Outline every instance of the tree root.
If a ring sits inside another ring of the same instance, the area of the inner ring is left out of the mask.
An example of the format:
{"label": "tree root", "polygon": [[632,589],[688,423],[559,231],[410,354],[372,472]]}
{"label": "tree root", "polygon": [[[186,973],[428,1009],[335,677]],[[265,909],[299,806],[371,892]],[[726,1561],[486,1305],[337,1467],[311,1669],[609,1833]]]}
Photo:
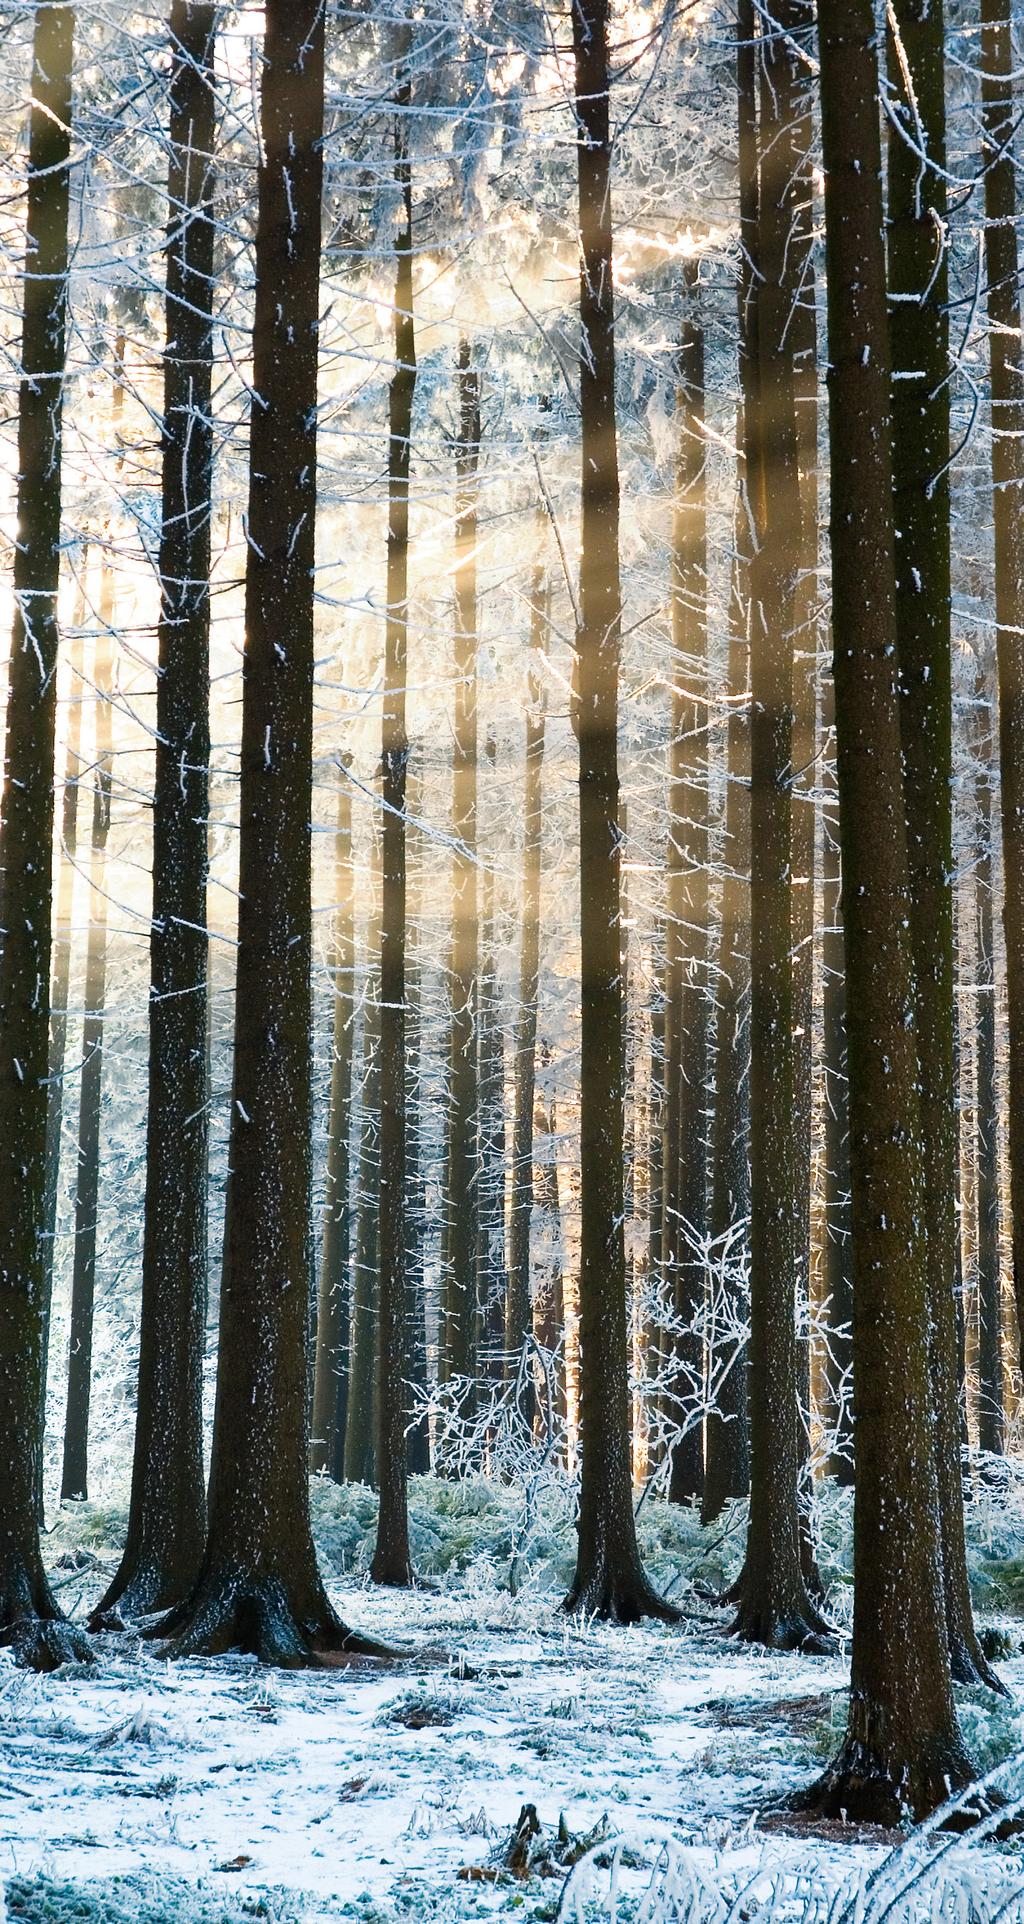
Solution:
{"label": "tree root", "polygon": [[160,1641],[160,1655],[170,1658],[213,1657],[234,1651],[255,1656],[264,1665],[283,1668],[334,1668],[396,1661],[402,1653],[350,1631],[335,1614],[323,1592],[309,1600],[309,1608],[302,1612],[294,1603],[286,1585],[277,1577],[237,1576],[233,1578],[201,1579],[188,1600],[145,1629],[144,1636]]}
{"label": "tree root", "polygon": [[835,1656],[840,1646],[835,1631],[807,1599],[800,1608],[784,1613],[741,1600],[737,1616],[723,1633],[731,1639],[759,1644],[777,1651],[796,1651],[810,1655]]}
{"label": "tree root", "polygon": [[[969,1788],[973,1776],[964,1757],[945,1757],[915,1767],[910,1766],[897,1778],[877,1756],[849,1738],[828,1770],[810,1786],[785,1800],[785,1808],[801,1814],[896,1829],[910,1820],[918,1823],[938,1812],[951,1796]],[[979,1788],[978,1794],[957,1807],[939,1827],[944,1831],[965,1832],[990,1819],[1002,1806],[1001,1798]],[[993,1833],[999,1837],[1015,1835],[1014,1820],[1009,1819]]]}
{"label": "tree root", "polygon": [[32,1611],[15,1617],[0,1628],[0,1646],[12,1648],[16,1662],[20,1667],[44,1674],[59,1670],[65,1664],[95,1662],[95,1653],[85,1633],[57,1613],[50,1617]]}
{"label": "tree root", "polygon": [[679,1623],[684,1615],[680,1609],[660,1596],[644,1578],[634,1576],[619,1578],[601,1572],[581,1584],[577,1581],[561,1606],[565,1614],[592,1618],[622,1626],[630,1626],[646,1618],[671,1624]]}

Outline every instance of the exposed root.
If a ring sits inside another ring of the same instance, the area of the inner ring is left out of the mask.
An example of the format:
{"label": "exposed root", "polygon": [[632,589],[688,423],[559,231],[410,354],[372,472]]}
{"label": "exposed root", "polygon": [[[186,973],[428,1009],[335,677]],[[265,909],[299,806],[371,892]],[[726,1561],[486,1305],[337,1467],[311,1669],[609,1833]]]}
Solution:
{"label": "exposed root", "polygon": [[679,1623],[683,1616],[682,1611],[662,1597],[641,1577],[615,1578],[603,1572],[581,1584],[576,1582],[561,1607],[566,1614],[592,1618],[622,1626],[632,1625],[646,1618],[672,1624]]}
{"label": "exposed root", "polygon": [[164,1577],[150,1566],[138,1570],[125,1581],[118,1574],[88,1616],[88,1629],[94,1633],[120,1633],[136,1625],[143,1619],[171,1610],[189,1585],[169,1585]]}
{"label": "exposed root", "polygon": [[214,1657],[234,1651],[255,1656],[264,1665],[283,1668],[348,1667],[359,1664],[395,1662],[402,1653],[350,1631],[337,1617],[322,1592],[308,1615],[300,1617],[284,1584],[278,1578],[238,1579],[200,1582],[188,1601],[146,1629],[144,1635],[160,1640],[160,1654],[169,1658]]}
{"label": "exposed root", "polygon": [[18,1666],[40,1673],[52,1673],[66,1664],[95,1662],[95,1653],[86,1634],[59,1615],[48,1617],[33,1612],[16,1618],[0,1630],[0,1645],[11,1648]]}
{"label": "exposed root", "polygon": [[[806,1815],[892,1829],[930,1817],[954,1795],[968,1788],[973,1776],[964,1756],[944,1755],[906,1766],[897,1776],[875,1752],[849,1737],[834,1762],[815,1783],[784,1801],[786,1809]],[[996,1805],[981,1791],[951,1812],[942,1829],[966,1832],[992,1815]]]}
{"label": "exposed root", "polygon": [[837,1655],[839,1644],[835,1631],[807,1600],[801,1608],[785,1613],[742,1601],[737,1616],[723,1634],[733,1639],[758,1644],[777,1651],[797,1651],[809,1655],[832,1656]]}
{"label": "exposed root", "polygon": [[958,1642],[951,1646],[950,1655],[951,1672],[954,1681],[962,1685],[985,1687],[1006,1699],[1010,1698],[1011,1693],[999,1675],[992,1667],[975,1639],[973,1649],[963,1643]]}

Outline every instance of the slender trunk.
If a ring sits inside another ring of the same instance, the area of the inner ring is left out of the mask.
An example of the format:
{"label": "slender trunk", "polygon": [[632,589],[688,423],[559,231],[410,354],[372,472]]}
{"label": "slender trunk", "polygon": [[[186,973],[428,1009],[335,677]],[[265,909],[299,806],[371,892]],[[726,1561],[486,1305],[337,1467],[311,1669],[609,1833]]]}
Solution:
{"label": "slender trunk", "polygon": [[310,1470],[342,1482],[349,1371],[350,1290],[351,1154],[354,982],[354,894],[352,864],[352,792],[348,771],[352,757],[344,755],[339,769],[337,822],[335,836],[335,908],[331,980],[333,993],[332,1053],[326,1175],[318,1298]]}
{"label": "slender trunk", "polygon": [[981,0],[981,54],[985,184],[985,250],[990,364],[995,605],[999,719],[999,754],[1009,1052],[1007,1108],[1014,1289],[1016,1306],[1018,1359],[1024,1359],[1024,520],[1024,371],[1022,367],[1015,152],[1016,96],[1011,0]]}
{"label": "slender trunk", "polygon": [[535,1205],[537,1257],[537,1276],[534,1324],[538,1344],[547,1352],[554,1375],[554,1411],[563,1432],[567,1414],[567,1378],[565,1348],[565,1315],[562,1225],[558,1178],[558,1148],[556,1103],[553,1095],[549,1103],[538,1092],[534,1115],[534,1131],[537,1144],[536,1194]]}
{"label": "slender trunk", "polygon": [[115,613],[111,564],[105,557],[94,678],[96,697],[94,791],[90,862],[90,916],[87,943],[75,1202],[75,1216],[68,1375],[61,1488],[61,1501],[83,1499],[88,1496],[88,1463],[99,1185],[107,951],[106,851],[110,825],[112,764],[111,746],[112,622]]}
{"label": "slender trunk", "polygon": [[831,675],[825,681],[823,720],[823,777],[826,799],[823,809],[822,907],[823,1051],[825,1163],[824,1176],[824,1256],[827,1305],[824,1420],[829,1438],[828,1472],[846,1488],[854,1483],[854,1444],[852,1414],[853,1257],[850,1221],[850,1153],[847,1092],[846,1005],[840,846],[834,736],[835,709],[834,681]]}
{"label": "slender trunk", "polygon": [[413,306],[412,182],[408,148],[409,85],[405,81],[397,92],[395,124],[395,176],[401,208],[397,242],[394,329],[395,367],[389,391],[389,500],[382,754],[382,908],[381,912],[379,1278],[377,1429],[378,1529],[370,1574],[377,1583],[401,1587],[413,1581],[409,1546],[405,1425],[409,1399],[406,1282],[406,1220],[407,1134],[406,1111],[406,777],[409,751],[406,712],[408,635],[409,480],[416,359]]}
{"label": "slender trunk", "polygon": [[238,1647],[265,1661],[293,1666],[359,1646],[334,1613],[318,1571],[309,1516],[308,1435],[309,1242],[312,1104],[311,1049],[311,839],[318,351],[324,84],[324,11],[318,0],[267,0],[260,105],[261,134],[255,244],[255,294],[240,785],[239,897],[234,1069],[220,1341],[206,1551],[189,1598],[162,1623],[181,1654],[215,1654]]}
{"label": "slender trunk", "polygon": [[[531,594],[531,657],[528,672],[523,813],[523,854],[519,1010],[514,1049],[514,1102],[507,1303],[505,1323],[506,1368],[514,1374],[532,1326],[531,1285],[531,1231],[534,1200],[534,1140],[543,828],[543,765],[546,717],[545,659],[550,609],[550,588],[539,560],[534,570]],[[532,1427],[534,1412],[531,1391],[523,1416]]]}
{"label": "slender trunk", "polygon": [[0,1067],[0,1463],[0,1642],[13,1645],[19,1662],[45,1671],[89,1650],[81,1636],[67,1626],[49,1589],[41,1559],[38,1522],[39,1408],[46,1265],[45,1204],[49,1008],[39,986],[50,982],[54,765],[61,502],[61,427],[65,350],[74,9],[39,3],[34,16],[22,340],[18,412],[18,538],[13,557],[14,619],[9,673],[3,799],[0,811],[0,887],[4,932],[0,958],[0,1005],[4,1013],[4,1044]]}
{"label": "slender trunk", "polygon": [[942,1564],[928,1343],[928,1306],[923,1244],[924,1200],[910,918],[911,882],[904,807],[898,688],[893,664],[896,594],[890,423],[889,339],[883,242],[876,18],[872,0],[819,0],[820,83],[825,174],[834,661],[847,984],[847,1028],[855,1290],[854,1360],[857,1438],[854,1622],[850,1703],[847,1737],[836,1761],[805,1801],[826,1813],[894,1825],[908,1811],[921,1818],[972,1776],[955,1716],[942,1596]]}
{"label": "slender trunk", "polygon": [[410,760],[407,779],[406,1056],[407,1145],[406,1170],[406,1289],[409,1366],[412,1394],[421,1411],[408,1432],[407,1461],[409,1474],[428,1474],[431,1467],[430,1420],[424,1408],[429,1390],[428,1369],[426,1271],[426,1246],[428,1227],[426,1188],[425,1121],[428,1112],[423,1091],[423,992],[418,913],[424,861],[424,834],[418,823],[422,808],[422,785]]}
{"label": "slender trunk", "polygon": [[619,486],[616,424],[608,0],[574,0],[572,12],[581,265],[580,284],[581,495],[580,616],[576,639],[574,721],[579,747],[581,946],[581,1223],[580,1324],[581,1475],[577,1566],[566,1607],[624,1623],[648,1614],[675,1617],[646,1580],[640,1559],[632,1504],[623,1209],[623,991],[620,948],[620,852],[617,720],[621,619],[619,560]]}
{"label": "slender trunk", "polygon": [[[942,0],[895,0],[890,13],[889,64],[897,118],[888,140],[888,256],[892,353],[893,478],[898,539],[896,609],[914,956],[917,985],[916,1020],[925,1162],[928,1285],[945,1602],[953,1673],[958,1680],[998,1684],[976,1641],[968,1583],[963,1518],[955,1265],[958,1133],[954,1053],[951,634],[950,629],[949,363],[944,20]],[[921,143],[931,163],[922,173]]]}
{"label": "slender trunk", "polygon": [[495,905],[495,874],[489,865],[483,872],[482,939],[479,996],[478,1051],[479,1125],[478,1184],[478,1263],[477,1296],[481,1337],[480,1367],[500,1380],[505,1308],[509,1293],[505,1237],[506,1136],[504,1100],[505,1056],[496,955]]}
{"label": "slender trunk", "polygon": [[999,1239],[998,1104],[996,1077],[996,1025],[993,938],[993,750],[988,677],[979,670],[976,689],[974,744],[976,760],[975,783],[976,840],[974,874],[977,960],[974,980],[978,999],[976,1022],[977,1104],[975,1129],[978,1299],[978,1437],[980,1449],[1000,1455],[1004,1450],[1005,1432]]}
{"label": "slender trunk", "polygon": [[172,1605],[187,1593],[199,1569],[206,1529],[202,1420],[202,1375],[207,1295],[207,1189],[209,1082],[207,1048],[207,929],[211,496],[213,474],[212,371],[216,7],[207,0],[174,0],[171,13],[170,150],[162,468],[161,587],[153,828],[149,1095],[138,1401],[129,1522],[124,1555],[97,1613],[142,1614]]}
{"label": "slender trunk", "polygon": [[456,486],[455,545],[455,694],[452,825],[456,843],[453,866],[453,919],[450,976],[451,1017],[447,1138],[447,1184],[445,1304],[440,1348],[442,1381],[455,1376],[472,1381],[475,1369],[477,1321],[476,1309],[477,1203],[476,1165],[478,1122],[477,1060],[478,949],[479,941],[476,877],[477,802],[477,513],[480,424],[480,378],[471,366],[469,342],[464,339],[459,346],[458,369],[459,430],[455,448]]}
{"label": "slender trunk", "polygon": [[668,1392],[671,1427],[686,1426],[672,1447],[668,1495],[676,1503],[700,1498],[703,1479],[703,1339],[706,1236],[708,1231],[706,1097],[709,1050],[709,1011],[707,969],[708,881],[706,639],[707,552],[704,417],[704,338],[697,263],[689,260],[684,269],[684,310],[677,366],[677,419],[679,427],[671,584],[672,646],[672,698],[666,898],[666,1103],[663,1261],[672,1317]]}
{"label": "slender trunk", "polygon": [[750,1519],[735,1634],[777,1647],[813,1646],[825,1628],[807,1594],[802,1561],[799,1498],[800,1361],[797,1338],[796,1155],[793,1120],[797,1105],[792,957],[792,814],[793,646],[805,505],[801,488],[793,355],[788,340],[793,305],[801,285],[796,263],[802,153],[800,132],[804,75],[798,52],[810,24],[804,0],[787,0],[775,14],[778,29],[762,40],[759,112],[758,333],[757,399],[752,418],[751,494],[756,546],[751,571],[751,1162]]}
{"label": "slender trunk", "polygon": [[372,908],[367,929],[367,964],[363,995],[363,1068],[360,1093],[361,1124],[357,1181],[349,1385],[344,1452],[344,1480],[372,1484],[375,1473],[374,1392],[376,1365],[378,1281],[379,1274],[380,1102],[381,1096],[379,959],[381,942],[379,905],[380,841],[374,822],[371,867]]}

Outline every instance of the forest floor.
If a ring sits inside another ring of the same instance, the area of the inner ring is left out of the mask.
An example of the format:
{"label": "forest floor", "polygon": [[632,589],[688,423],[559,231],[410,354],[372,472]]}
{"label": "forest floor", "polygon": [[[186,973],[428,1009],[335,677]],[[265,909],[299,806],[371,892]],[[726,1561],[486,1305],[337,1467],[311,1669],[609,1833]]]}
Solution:
{"label": "forest floor", "polygon": [[[641,1517],[648,1563],[688,1612],[681,1627],[618,1629],[563,1620],[555,1607],[572,1545],[568,1518],[549,1509],[528,1520],[511,1492],[422,1480],[414,1489],[414,1542],[435,1587],[408,1594],[375,1591],[362,1576],[375,1508],[370,1492],[314,1488],[318,1541],[340,1612],[354,1626],[412,1652],[392,1669],[289,1673],[263,1670],[244,1658],[168,1663],[131,1637],[98,1639],[99,1663],[43,1678],[21,1672],[0,1652],[0,1877],[10,1917],[36,1924],[228,1924],[254,1915],[296,1924],[343,1917],[390,1924],[394,1920],[636,1916],[725,1924],[726,1918],[835,1919],[859,1891],[862,1917],[993,1920],[1010,1890],[1024,1887],[1020,1846],[909,1844],[893,1859],[899,1838],[832,1827],[809,1836],[779,1817],[758,1820],[766,1805],[813,1778],[835,1748],[845,1717],[846,1660],[768,1654],[730,1644],[700,1588],[737,1563],[743,1509],[713,1531],[653,1500]],[[1024,1747],[1024,1661],[1018,1605],[1024,1586],[1016,1489],[972,1506],[972,1567],[986,1622],[1002,1626],[1011,1704],[967,1693],[960,1711],[977,1762],[988,1767]],[[84,1612],[116,1560],[121,1511],[83,1506],[60,1514],[47,1542],[65,1607]],[[823,1517],[822,1560],[840,1621],[848,1603],[848,1498],[838,1497]],[[508,1843],[523,1805],[533,1805],[542,1830],[517,1852]],[[1005,1916],[1024,1919],[1024,1896]]]}

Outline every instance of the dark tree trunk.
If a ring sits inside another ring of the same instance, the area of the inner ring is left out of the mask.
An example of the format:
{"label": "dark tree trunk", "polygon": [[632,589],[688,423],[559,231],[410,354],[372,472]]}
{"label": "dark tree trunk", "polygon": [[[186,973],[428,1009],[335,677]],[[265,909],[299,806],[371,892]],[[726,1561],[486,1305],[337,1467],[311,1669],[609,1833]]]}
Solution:
{"label": "dark tree trunk", "polygon": [[576,1571],[566,1607],[620,1622],[632,1622],[649,1613],[671,1619],[677,1612],[658,1597],[643,1574],[632,1504],[623,1206],[623,990],[620,947],[620,852],[617,720],[621,617],[619,562],[619,486],[616,425],[608,21],[608,0],[575,0],[572,11],[581,261],[580,317],[583,346],[580,362],[582,492],[581,496],[580,617],[576,638],[574,722],[579,746],[582,1025],[580,1089],[581,1123],[580,1418],[582,1463]]}
{"label": "dark tree trunk", "polygon": [[988,677],[980,670],[977,678],[974,738],[976,835],[974,875],[977,956],[974,980],[978,997],[976,1023],[977,1107],[975,1128],[978,1296],[978,1439],[981,1450],[1001,1455],[1005,1441],[1005,1426],[999,1238],[998,1105],[996,1077],[996,1020],[993,939],[993,753]]}
{"label": "dark tree trunk", "polygon": [[889,340],[883,243],[876,20],[872,0],[819,0],[820,79],[826,192],[834,663],[844,899],[854,1263],[856,1436],[855,1601],[849,1728],[838,1758],[804,1801],[832,1815],[895,1824],[908,1811],[921,1818],[972,1777],[954,1710],[943,1601],[923,1239],[924,1181],[913,1013],[914,973],[909,925],[911,885],[904,809],[898,687],[894,667],[896,592],[890,425]]}
{"label": "dark tree trunk", "polygon": [[206,1515],[202,1423],[202,1373],[207,1295],[207,1181],[209,1084],[207,1050],[207,932],[210,564],[213,433],[211,420],[215,122],[214,61],[217,9],[207,0],[174,0],[170,21],[171,50],[166,305],[156,760],[153,812],[153,916],[151,930],[149,1104],[138,1398],[131,1501],[125,1551],[96,1616],[116,1610],[120,1620],[171,1606],[187,1594],[197,1574],[205,1540]]}
{"label": "dark tree trunk", "polygon": [[422,1411],[407,1432],[407,1465],[411,1475],[429,1474],[431,1466],[431,1444],[429,1418],[424,1407],[429,1390],[426,1283],[426,1246],[428,1227],[425,1173],[425,1102],[423,1090],[423,995],[418,908],[424,857],[424,834],[419,822],[423,796],[413,761],[409,762],[406,797],[407,849],[406,985],[407,1148],[406,1169],[406,1290],[409,1366],[412,1392]]}
{"label": "dark tree trunk", "polygon": [[478,1059],[479,1118],[477,1295],[482,1352],[477,1366],[500,1380],[505,1307],[509,1291],[505,1236],[505,1192],[506,1134],[504,1105],[505,1049],[496,954],[495,870],[488,865],[483,870],[482,939],[479,992]]}
{"label": "dark tree trunk", "polygon": [[1011,0],[981,0],[981,56],[985,183],[985,243],[991,395],[993,512],[1001,812],[1009,1054],[1007,1105],[1014,1289],[1016,1306],[1018,1359],[1024,1359],[1024,519],[1024,371],[1022,367],[1015,152],[1016,96]]}
{"label": "dark tree trunk", "polygon": [[[505,1329],[506,1368],[515,1374],[523,1348],[534,1326],[531,1293],[531,1232],[534,1197],[534,1142],[543,826],[543,766],[546,718],[546,693],[544,675],[551,593],[540,561],[534,569],[531,593],[531,658],[528,672],[523,813],[523,853],[519,1009],[514,1048],[514,1095],[508,1277]],[[531,1377],[524,1403],[523,1416],[532,1426],[534,1411]]]}
{"label": "dark tree trunk", "polygon": [[85,973],[69,1354],[61,1491],[61,1501],[84,1499],[88,1496],[88,1463],[100,1161],[107,952],[106,851],[110,825],[112,756],[111,752],[112,622],[115,613],[111,564],[105,556],[94,678],[96,693],[94,790],[90,861],[90,912]]}
{"label": "dark tree trunk", "polygon": [[360,1146],[357,1176],[356,1223],[350,1351],[350,1371],[344,1451],[344,1480],[372,1484],[375,1473],[374,1421],[379,1260],[380,1110],[381,1089],[379,960],[381,941],[379,895],[380,841],[375,821],[371,849],[371,886],[374,905],[368,921],[366,971],[362,999],[363,1021],[363,1067],[360,1092]]}
{"label": "dark tree trunk", "polygon": [[453,866],[453,915],[450,978],[451,1019],[448,1093],[445,1299],[440,1344],[441,1378],[474,1378],[477,1327],[476,1280],[478,1237],[476,1166],[478,1139],[477,1041],[479,942],[476,873],[477,805],[477,510],[480,428],[480,377],[471,367],[469,342],[463,339],[459,346],[458,371],[459,428],[455,448],[456,486],[455,545],[455,691],[452,827],[456,843]]}
{"label": "dark tree trunk", "polygon": [[801,172],[802,67],[798,50],[810,24],[805,0],[785,0],[773,30],[760,47],[758,272],[758,393],[750,424],[753,456],[750,466],[755,548],[751,571],[751,1161],[750,1519],[734,1634],[776,1647],[811,1647],[826,1629],[807,1595],[803,1566],[799,1509],[801,1372],[796,1326],[796,1193],[798,1169],[793,1123],[797,1108],[792,958],[792,818],[793,644],[804,509],[795,408],[794,360],[786,341],[801,280],[795,263]]}
{"label": "dark tree trunk", "polygon": [[554,1362],[553,1398],[555,1416],[564,1424],[567,1412],[565,1341],[565,1313],[561,1214],[558,1179],[555,1101],[548,1103],[538,1094],[534,1118],[534,1130],[538,1145],[535,1209],[538,1232],[537,1286],[534,1325],[538,1343]]}
{"label": "dark tree trunk", "polygon": [[668,1495],[675,1503],[699,1499],[703,1481],[703,1338],[706,1236],[708,1231],[706,1106],[709,1051],[708,916],[708,797],[706,615],[707,580],[706,451],[704,436],[704,336],[697,262],[690,260],[684,270],[684,310],[677,366],[678,445],[671,584],[672,650],[672,696],[666,898],[666,1099],[663,1264],[672,1317],[668,1393],[670,1423],[689,1425],[671,1448]]}
{"label": "dark tree trunk", "polygon": [[[898,541],[896,608],[916,993],[915,1007],[925,1164],[928,1284],[945,1601],[954,1677],[1000,1687],[976,1640],[968,1585],[963,1515],[955,1271],[958,1131],[954,1054],[954,1004],[950,574],[948,266],[946,256],[945,46],[943,0],[895,0],[890,29],[889,64],[898,126],[890,129],[888,148],[888,255],[893,373],[893,474]],[[918,150],[922,141],[932,163],[922,174]]]}
{"label": "dark tree trunk", "polygon": [[407,1070],[406,1053],[406,782],[408,755],[406,708],[408,633],[409,480],[413,407],[417,369],[413,310],[412,185],[408,149],[409,86],[405,83],[397,90],[395,126],[395,175],[401,209],[397,243],[394,331],[395,366],[389,392],[389,504],[382,752],[382,909],[381,913],[379,1279],[377,1430],[378,1529],[370,1576],[378,1583],[402,1588],[413,1581],[408,1532],[406,1424],[409,1368],[406,1287]]}
{"label": "dark tree trunk", "polygon": [[311,1122],[311,837],[318,343],[325,17],[319,0],[267,0],[260,106],[261,140],[255,251],[255,294],[240,799],[240,856],[234,1071],[218,1379],[209,1498],[209,1532],[202,1566],[190,1596],[160,1626],[181,1653],[212,1654],[239,1647],[266,1662],[295,1666],[360,1647],[333,1612],[317,1567],[309,1517],[307,1383]]}
{"label": "dark tree trunk", "polygon": [[853,1258],[850,1223],[850,1162],[846,1046],[846,990],[843,942],[840,835],[835,788],[834,683],[830,675],[825,682],[823,719],[823,782],[827,798],[823,808],[822,898],[823,1052],[825,1165],[824,1172],[824,1262],[827,1305],[824,1421],[830,1437],[828,1468],[839,1484],[848,1487],[854,1483],[854,1442],[852,1422]]}
{"label": "dark tree trunk", "polygon": [[43,1671],[90,1652],[84,1639],[66,1624],[47,1584],[40,1553],[37,1500],[45,1275],[46,1147],[49,1007],[38,986],[50,981],[54,761],[61,503],[61,417],[64,376],[74,9],[68,5],[36,6],[33,41],[23,320],[18,426],[18,538],[13,557],[14,619],[9,674],[0,860],[4,937],[0,954],[0,1005],[4,1012],[4,1047],[0,1060],[0,1463],[0,1642],[13,1646],[19,1662]]}
{"label": "dark tree trunk", "polygon": [[354,893],[352,863],[352,789],[347,771],[352,757],[344,755],[339,769],[338,810],[335,837],[335,905],[332,978],[333,999],[332,1052],[327,1157],[318,1302],[310,1464],[312,1473],[326,1473],[339,1483],[343,1480],[349,1368],[350,1302],[351,1143],[354,1022]]}
{"label": "dark tree trunk", "polygon": [[[72,654],[58,886],[51,975],[45,1182],[45,1266],[40,1374],[40,1435],[38,1457],[40,1522],[44,1515],[42,1479],[55,1248],[63,1117],[63,1085],[65,1072],[72,940],[72,908],[77,855],[78,797],[83,689],[79,657],[81,649],[80,640]],[[85,582],[87,551],[84,545],[79,561],[80,575],[74,628],[80,633],[85,617]]]}

